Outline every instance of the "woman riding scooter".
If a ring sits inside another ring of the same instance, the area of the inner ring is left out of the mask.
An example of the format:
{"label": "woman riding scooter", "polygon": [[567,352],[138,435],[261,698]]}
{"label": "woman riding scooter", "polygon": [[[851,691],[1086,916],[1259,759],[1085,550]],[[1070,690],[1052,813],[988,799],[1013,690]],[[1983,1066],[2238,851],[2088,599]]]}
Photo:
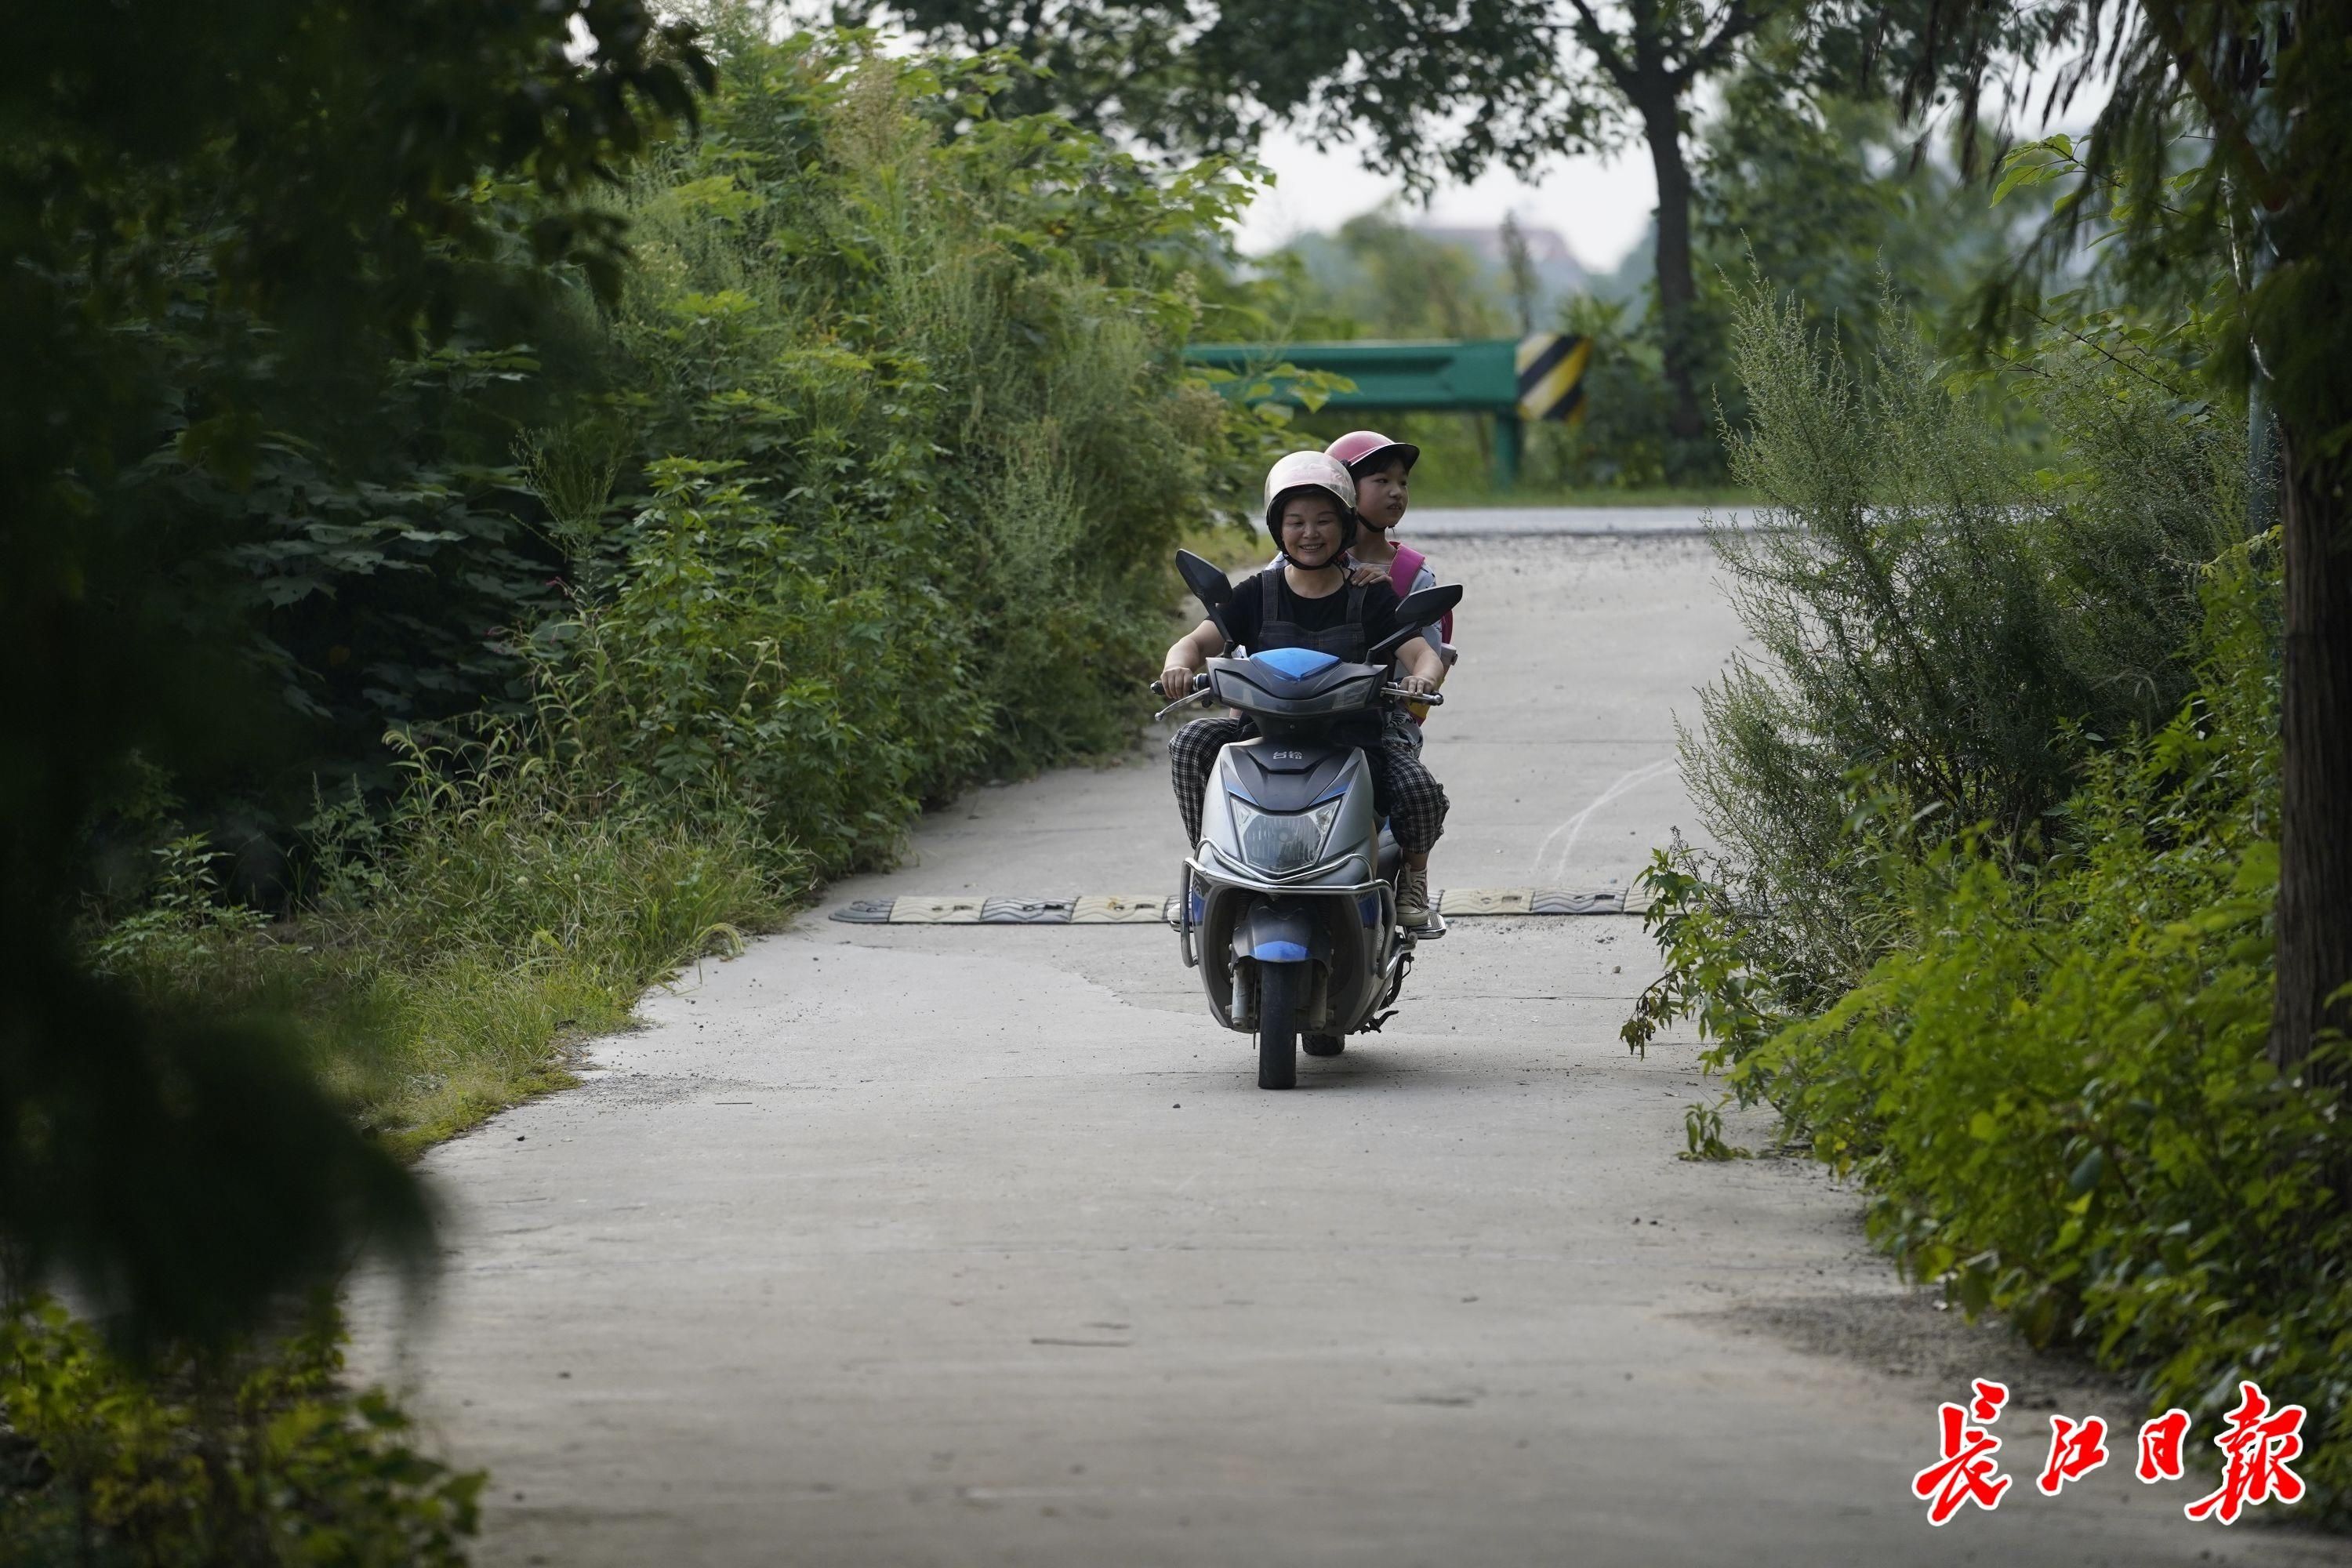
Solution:
{"label": "woman riding scooter", "polygon": [[[1297,452],[1277,460],[1265,479],[1265,522],[1280,552],[1280,563],[1236,587],[1223,615],[1235,643],[1255,652],[1287,647],[1312,648],[1354,663],[1398,628],[1399,598],[1388,583],[1351,584],[1340,563],[1358,530],[1355,485],[1344,463],[1322,452]],[[1393,705],[1348,722],[1334,734],[1363,750],[1377,801],[1404,857],[1397,885],[1397,919],[1410,928],[1428,925],[1432,912],[1427,873],[1428,855],[1443,831],[1447,796],[1420,759],[1410,720]],[[1220,748],[1255,732],[1249,719],[1231,717],[1195,720],[1171,739],[1171,773],[1189,847],[1200,840],[1204,794]],[[1226,651],[1226,637],[1213,620],[1205,620],[1168,649],[1160,687],[1171,695],[1188,691],[1208,658]],[[1396,658],[1405,672],[1396,683],[1409,692],[1433,692],[1444,672],[1441,655],[1422,637],[1405,641]]]}

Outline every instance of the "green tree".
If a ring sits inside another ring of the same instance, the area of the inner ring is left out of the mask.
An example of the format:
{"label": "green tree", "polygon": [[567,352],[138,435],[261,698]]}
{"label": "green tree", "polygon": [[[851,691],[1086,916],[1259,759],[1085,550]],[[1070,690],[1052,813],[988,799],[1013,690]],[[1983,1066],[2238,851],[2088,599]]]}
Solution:
{"label": "green tree", "polygon": [[[1888,293],[1940,334],[1958,327],[1982,280],[2001,267],[2032,226],[2024,203],[1991,207],[1979,183],[1963,176],[1949,157],[1916,151],[1892,100],[1827,92],[1812,76],[1807,41],[1783,34],[1760,40],[1756,58],[1728,79],[1697,147],[1696,240],[1705,335],[1720,342],[1728,310],[1725,282],[1759,275],[1818,322],[1832,323],[1851,364],[1869,359]],[[1734,377],[1717,394],[1735,412],[1740,396]]]}
{"label": "green tree", "polygon": [[[610,289],[623,258],[621,226],[592,199],[613,167],[690,111],[709,70],[684,28],[661,24],[636,0],[564,0],[532,7],[246,0],[198,9],[132,0],[112,7],[52,6],[17,16],[0,73],[0,700],[10,727],[0,785],[0,1218],[16,1287],[69,1271],[131,1337],[226,1334],[289,1287],[335,1271],[360,1237],[394,1240],[421,1260],[426,1211],[410,1178],[356,1132],[300,1067],[288,1026],[264,1016],[225,1021],[158,1011],[123,982],[90,972],[70,934],[89,872],[89,832],[155,775],[199,784],[280,743],[286,728],[229,614],[253,574],[235,551],[267,538],[268,520],[246,493],[269,451],[335,439],[339,417],[371,404],[393,364],[467,325],[495,342],[551,291],[563,265]],[[199,398],[167,373],[162,337],[180,338],[237,367]],[[201,472],[219,486],[216,507],[151,481],[158,466]]]}
{"label": "green tree", "polygon": [[2114,82],[2084,148],[2062,140],[2011,162],[2011,179],[2069,178],[2074,186],[2043,237],[1992,301],[2030,310],[2040,284],[2071,265],[2086,226],[2110,220],[2120,233],[2122,274],[2137,287],[2177,289],[2180,275],[2224,279],[2213,307],[2235,346],[2226,369],[2252,394],[2259,426],[2275,418],[2284,570],[2281,710],[2283,743],[2275,1002],[2269,1051],[2282,1069],[2301,1069],[2325,1031],[2352,1027],[2352,526],[2345,496],[2352,473],[2352,199],[2342,175],[2352,148],[2352,10],[2335,0],[2066,0],[2054,6],[2000,0],[1933,0],[1911,47],[1913,101],[1956,82],[1964,115],[1973,115],[1990,80],[2021,62],[2061,60],[2061,99],[2097,74]]}
{"label": "green tree", "polygon": [[1693,0],[1633,0],[1614,26],[1587,0],[1569,0],[1576,14],[1574,36],[1599,69],[1571,78],[1574,134],[1566,143],[1569,151],[1604,151],[1623,140],[1629,124],[1636,124],[1651,157],[1657,192],[1654,244],[1654,283],[1664,374],[1670,395],[1668,430],[1678,443],[1704,440],[1707,426],[1699,391],[1702,344],[1696,317],[1697,285],[1692,252],[1692,217],[1696,188],[1685,143],[1691,132],[1691,100],[1702,81],[1723,74],[1738,63],[1741,45],[1772,14],[1769,0],[1727,0],[1718,7]]}
{"label": "green tree", "polygon": [[1368,164],[1423,189],[1441,173],[1466,179],[1494,164],[1525,172],[1551,153],[1613,150],[1637,139],[1648,148],[1658,187],[1654,282],[1674,438],[1692,448],[1710,442],[1701,390],[1704,354],[1694,312],[1699,291],[1693,259],[1692,101],[1702,85],[1737,66],[1748,39],[1775,16],[1801,14],[1803,0],[1630,0],[1621,7],[1571,0],[1565,14],[1545,0],[1226,0],[1203,19],[1180,0],[1045,5],[1034,0],[885,0],[876,9],[934,41],[996,44],[1055,67],[1092,62],[1050,82],[1055,104],[1092,123],[1113,123],[1164,148],[1247,148],[1273,123],[1296,125],[1321,143],[1360,142]]}

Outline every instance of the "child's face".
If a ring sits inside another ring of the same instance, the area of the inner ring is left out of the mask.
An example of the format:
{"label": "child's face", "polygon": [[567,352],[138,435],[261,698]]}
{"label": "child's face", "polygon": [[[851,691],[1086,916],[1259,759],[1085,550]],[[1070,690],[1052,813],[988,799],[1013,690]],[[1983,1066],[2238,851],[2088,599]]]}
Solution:
{"label": "child's face", "polygon": [[1337,503],[1328,498],[1295,497],[1286,502],[1279,519],[1283,552],[1293,564],[1311,569],[1329,564],[1339,551],[1343,528]]}
{"label": "child's face", "polygon": [[1409,468],[1402,458],[1389,459],[1381,468],[1357,477],[1359,515],[1365,525],[1381,531],[1395,527],[1407,510]]}

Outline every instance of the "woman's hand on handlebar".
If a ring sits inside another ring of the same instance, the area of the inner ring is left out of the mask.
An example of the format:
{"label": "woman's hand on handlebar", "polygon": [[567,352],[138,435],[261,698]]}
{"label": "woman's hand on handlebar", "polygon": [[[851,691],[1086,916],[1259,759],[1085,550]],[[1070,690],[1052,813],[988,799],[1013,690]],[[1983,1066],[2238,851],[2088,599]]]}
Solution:
{"label": "woman's hand on handlebar", "polygon": [[1207,659],[1224,649],[1225,640],[1214,619],[1202,621],[1193,630],[1170,647],[1163,658],[1163,668],[1159,682],[1160,694],[1171,700],[1192,694]]}
{"label": "woman's hand on handlebar", "polygon": [[1405,674],[1400,676],[1392,684],[1395,689],[1416,695],[1432,694],[1436,689],[1435,682],[1420,675]]}

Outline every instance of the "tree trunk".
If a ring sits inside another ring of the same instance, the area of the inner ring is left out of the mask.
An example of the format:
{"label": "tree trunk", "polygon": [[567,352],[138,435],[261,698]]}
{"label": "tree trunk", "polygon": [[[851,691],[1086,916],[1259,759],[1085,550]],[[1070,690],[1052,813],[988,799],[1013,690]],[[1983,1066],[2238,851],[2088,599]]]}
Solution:
{"label": "tree trunk", "polygon": [[2276,988],[2268,1054],[2283,1070],[2296,1071],[2307,1058],[2321,1027],[2352,1028],[2352,1005],[2326,1005],[2328,994],[2352,983],[2352,528],[2347,528],[2345,489],[2352,480],[2352,456],[2317,456],[2309,439],[2282,420],[2284,472],[2283,521],[2284,584],[2282,718],[2281,868],[2276,909]]}
{"label": "tree trunk", "polygon": [[1706,425],[1697,391],[1693,315],[1696,292],[1691,250],[1692,178],[1681,145],[1680,106],[1674,87],[1660,70],[1636,103],[1653,160],[1657,189],[1655,271],[1665,375],[1670,394],[1669,429],[1679,440],[1695,441],[1706,436]]}

